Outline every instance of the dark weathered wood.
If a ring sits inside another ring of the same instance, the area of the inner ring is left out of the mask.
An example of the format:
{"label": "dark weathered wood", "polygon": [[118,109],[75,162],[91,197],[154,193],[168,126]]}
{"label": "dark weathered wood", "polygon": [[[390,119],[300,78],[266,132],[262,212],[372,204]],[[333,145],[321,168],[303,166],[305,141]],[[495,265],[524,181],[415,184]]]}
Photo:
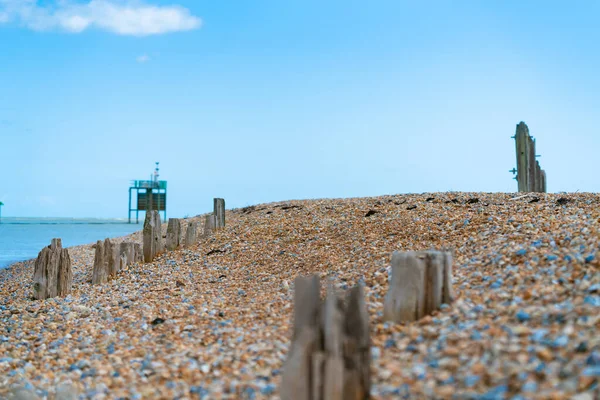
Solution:
{"label": "dark weathered wood", "polygon": [[319,339],[317,330],[313,328],[306,328],[301,331],[297,338],[293,341],[285,363],[280,392],[282,400],[310,400],[319,397],[310,397],[313,390],[311,373],[313,360],[312,355],[318,348],[317,343]]}
{"label": "dark weathered wood", "polygon": [[198,236],[198,223],[196,222],[190,221],[187,226],[185,238],[185,248],[189,247],[193,245],[197,242]]}
{"label": "dark weathered wood", "polygon": [[389,282],[389,287],[384,304],[384,320],[401,321],[414,321],[422,317],[424,313],[425,301],[424,291],[425,285],[425,263],[414,253],[406,253],[394,252],[392,256],[391,265],[391,278]]}
{"label": "dark weathered wood", "polygon": [[57,286],[57,296],[64,297],[71,293],[73,275],[72,270],[71,261],[68,249],[64,249],[60,248],[60,259],[58,271]]}
{"label": "dark weathered wood", "polygon": [[445,251],[441,252],[443,259],[444,266],[443,269],[443,277],[442,300],[442,304],[449,304],[453,302],[455,297],[452,284],[452,275],[453,271],[452,267],[453,259],[452,253]]}
{"label": "dark weathered wood", "polygon": [[529,136],[529,131],[527,125],[523,122],[521,122],[517,125],[515,138],[516,146],[517,166],[517,170],[518,192],[529,192],[529,165],[528,161],[529,155],[529,145],[530,141]]}
{"label": "dark weathered wood", "polygon": [[391,261],[391,276],[388,292],[385,298],[384,307],[384,321],[407,322],[415,321],[438,310],[443,303],[451,303],[454,297],[452,287],[452,258],[449,252],[428,251],[424,252],[394,252]]}
{"label": "dark weathered wood", "polygon": [[180,219],[176,218],[170,218],[168,222],[167,230],[166,247],[167,250],[172,251],[178,248],[182,243],[182,223]]}
{"label": "dark weathered wood", "polygon": [[115,276],[120,270],[120,251],[119,247],[115,244],[107,237],[104,242],[105,258],[107,263],[107,267],[108,277],[111,278]]}
{"label": "dark weathered wood", "polygon": [[123,270],[129,265],[127,257],[125,254],[120,254],[119,259],[119,271],[121,271]]}
{"label": "dark weathered wood", "polygon": [[163,252],[162,236],[160,215],[159,215],[158,211],[147,211],[143,231],[143,248],[144,262],[152,262],[157,255]]}
{"label": "dark weathered wood", "polygon": [[541,168],[536,158],[536,141],[530,136],[528,127],[523,121],[517,125],[515,138],[517,162],[517,174],[518,188],[519,192],[546,192],[546,178],[545,173]]}
{"label": "dark weathered wood", "polygon": [[442,303],[443,284],[444,274],[444,264],[443,255],[438,252],[428,252],[423,255],[426,263],[425,296],[424,314],[428,315],[439,309]]}
{"label": "dark weathered wood", "polygon": [[129,242],[123,242],[119,244],[120,253],[121,260],[125,259],[124,265],[121,261],[121,270],[125,267],[133,264],[137,262],[143,262],[143,254],[141,246],[139,243]]}
{"label": "dark weathered wood", "polygon": [[209,214],[205,216],[204,228],[203,235],[206,237],[210,236],[213,232],[215,228],[215,219],[214,214]]}
{"label": "dark weathered wood", "polygon": [[108,264],[107,256],[108,254],[105,248],[105,241],[98,240],[95,246],[95,253],[93,269],[92,276],[92,284],[103,284],[107,282],[109,277]]}
{"label": "dark weathered wood", "polygon": [[60,296],[65,296],[70,293],[72,284],[72,272],[70,256],[67,249],[63,249],[61,239],[52,239],[51,245],[46,247],[39,253],[35,263],[33,279],[33,297],[36,299],[45,299]]}
{"label": "dark weathered wood", "polygon": [[215,217],[215,228],[220,228],[225,227],[225,200],[221,198],[214,198],[214,208],[213,213]]}
{"label": "dark weathered wood", "polygon": [[297,337],[302,329],[315,327],[319,325],[320,289],[319,277],[316,275],[306,278],[299,275],[294,282],[294,325],[293,338]]}
{"label": "dark weathered wood", "polygon": [[330,400],[363,399],[369,398],[370,384],[370,344],[368,314],[362,287],[355,287],[348,291],[345,297],[339,296],[330,284],[325,300],[321,302],[319,278],[315,275],[309,278],[297,277],[294,284],[294,324],[292,342],[285,364],[282,379],[281,400]]}
{"label": "dark weathered wood", "polygon": [[546,174],[544,170],[541,170],[542,180],[541,186],[542,188],[541,192],[546,193],[547,193],[546,178]]}
{"label": "dark weathered wood", "polygon": [[359,285],[352,288],[347,292],[346,300],[345,331],[347,336],[344,343],[347,353],[343,356],[353,360],[353,377],[346,372],[345,379],[357,383],[350,388],[345,384],[344,395],[344,399],[362,399],[369,398],[371,377],[370,373],[371,351],[371,345],[368,310],[365,300],[363,287]]}
{"label": "dark weathered wood", "polygon": [[144,261],[144,256],[142,244],[137,243],[136,242],[134,246],[135,248],[135,257],[134,262],[143,263]]}

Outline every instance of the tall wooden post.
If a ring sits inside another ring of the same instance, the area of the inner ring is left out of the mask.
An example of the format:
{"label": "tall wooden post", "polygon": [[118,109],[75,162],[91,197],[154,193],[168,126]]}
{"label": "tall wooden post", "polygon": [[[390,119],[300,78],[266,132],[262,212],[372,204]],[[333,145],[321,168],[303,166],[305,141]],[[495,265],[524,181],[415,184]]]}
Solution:
{"label": "tall wooden post", "polygon": [[215,228],[220,228],[225,227],[225,200],[221,198],[214,198],[214,209],[213,214],[215,219],[214,224],[215,222]]}
{"label": "tall wooden post", "polygon": [[282,400],[323,400],[368,399],[370,395],[371,380],[370,371],[371,356],[370,351],[371,346],[368,311],[362,286],[355,286],[344,294],[337,293],[330,284],[325,300],[321,300],[319,278],[313,275],[312,277],[296,277],[294,284],[294,321],[292,342],[283,369],[280,396]]}
{"label": "tall wooden post", "polygon": [[523,122],[521,122],[517,125],[515,138],[516,146],[517,170],[518,192],[529,192],[529,177],[530,177],[528,160],[530,151],[529,148],[529,131],[527,125]]}
{"label": "tall wooden post", "polygon": [[143,253],[145,262],[152,262],[157,255],[163,252],[162,236],[160,215],[157,210],[146,211],[146,216],[143,229]]}
{"label": "tall wooden post", "polygon": [[520,122],[517,126],[515,135],[517,170],[518,192],[546,192],[546,174],[541,168],[536,158],[536,141],[530,136],[528,127],[524,122]]}

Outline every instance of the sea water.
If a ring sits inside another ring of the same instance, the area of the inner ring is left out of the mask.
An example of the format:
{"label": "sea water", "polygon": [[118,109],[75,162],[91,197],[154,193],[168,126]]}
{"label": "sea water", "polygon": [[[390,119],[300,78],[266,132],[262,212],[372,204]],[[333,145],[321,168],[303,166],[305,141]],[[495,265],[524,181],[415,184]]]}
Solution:
{"label": "sea water", "polygon": [[53,238],[61,238],[63,247],[67,247],[91,243],[108,238],[124,236],[142,229],[142,224],[128,224],[127,220],[113,219],[82,219],[60,218],[28,218],[2,217],[0,224],[0,270],[15,262],[35,258],[44,246],[48,246]]}

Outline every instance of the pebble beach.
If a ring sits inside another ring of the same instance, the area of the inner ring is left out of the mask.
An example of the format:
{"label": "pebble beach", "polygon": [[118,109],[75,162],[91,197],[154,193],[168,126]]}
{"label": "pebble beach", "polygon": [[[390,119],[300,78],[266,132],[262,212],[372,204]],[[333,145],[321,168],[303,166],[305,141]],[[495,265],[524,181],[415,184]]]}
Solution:
{"label": "pebble beach", "polygon": [[[277,399],[282,368],[291,341],[294,277],[316,273],[342,290],[361,283],[364,287],[371,327],[372,399],[600,399],[600,194],[500,194],[447,192],[345,199],[305,200],[264,204],[226,211],[226,226],[189,248],[163,253],[152,263],[131,265],[106,285],[91,285],[94,250],[91,244],[69,248],[73,269],[73,292],[66,297],[37,301],[31,299],[34,260],[18,263],[0,271],[0,398],[72,398],[95,399]],[[456,299],[433,314],[409,325],[383,322],[383,301],[388,288],[389,263],[393,251],[444,249],[454,252],[453,283]],[[141,231],[115,241],[131,240],[142,243]],[[187,220],[204,221],[203,215]]]}

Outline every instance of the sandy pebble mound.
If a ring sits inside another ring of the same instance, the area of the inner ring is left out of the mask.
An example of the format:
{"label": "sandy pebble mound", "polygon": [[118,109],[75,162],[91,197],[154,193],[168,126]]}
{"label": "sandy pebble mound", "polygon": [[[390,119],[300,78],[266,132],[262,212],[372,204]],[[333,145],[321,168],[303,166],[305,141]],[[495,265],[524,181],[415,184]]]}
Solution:
{"label": "sandy pebble mound", "polygon": [[[70,249],[74,270],[74,292],[66,298],[31,301],[33,262],[20,263],[0,272],[0,399],[17,385],[40,397],[53,395],[58,385],[68,383],[84,398],[174,399],[277,398],[282,366],[290,343],[294,277],[317,273],[344,289],[362,281],[371,317],[373,398],[544,399],[593,399],[600,395],[600,196],[595,194],[532,195],[468,193],[434,193],[370,198],[294,201],[227,210],[227,227],[189,249],[165,253],[152,263],[132,266],[106,285],[91,286],[90,280],[94,254],[90,244]],[[391,253],[393,250],[453,249],[456,302],[417,322],[403,325],[382,322]],[[139,232],[127,239],[142,242]]]}

